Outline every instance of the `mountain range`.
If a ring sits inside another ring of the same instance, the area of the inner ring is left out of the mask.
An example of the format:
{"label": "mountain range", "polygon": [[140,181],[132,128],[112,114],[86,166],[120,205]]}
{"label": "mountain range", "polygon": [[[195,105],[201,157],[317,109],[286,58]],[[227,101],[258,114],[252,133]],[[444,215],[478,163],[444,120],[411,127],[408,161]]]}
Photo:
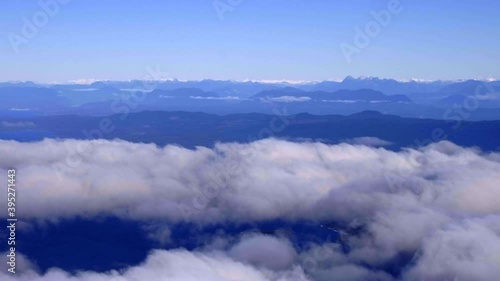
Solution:
{"label": "mountain range", "polygon": [[27,118],[0,119],[0,139],[12,139],[22,141],[36,141],[44,138],[105,139],[121,139],[134,142],[154,143],[158,145],[175,144],[187,147],[205,146],[210,147],[219,142],[248,142],[263,138],[272,137],[297,141],[319,141],[332,144],[343,142],[381,146],[391,149],[397,150],[403,147],[416,147],[443,140],[448,140],[463,146],[475,146],[487,151],[500,149],[500,121],[485,121],[473,122],[457,120],[453,121],[409,118],[383,114],[372,111],[366,111],[348,116],[336,115],[313,115],[305,113],[294,115],[280,115],[278,111],[273,115],[252,113],[246,114],[217,115],[198,112],[179,112],[145,111],[139,113],[119,114],[103,117],[70,115],[64,116],[50,116]]}
{"label": "mountain range", "polygon": [[0,116],[9,117],[76,114],[81,115],[111,115],[119,112],[125,106],[130,113],[151,110],[204,112],[213,114],[258,113],[269,114],[274,106],[286,107],[290,115],[304,112],[321,115],[328,114],[340,114],[347,115],[369,110],[406,117],[442,119],[456,119],[458,115],[467,120],[500,120],[500,81],[482,81],[478,80],[421,82],[417,81],[399,81],[392,79],[346,77],[342,82],[328,81],[312,83],[291,84],[283,82],[273,83],[207,80],[199,81],[143,81],[139,80],[125,81],[101,81],[83,85],[79,84],[63,84],[41,85],[30,82],[12,82],[0,83],[0,98],[3,102],[0,106]]}

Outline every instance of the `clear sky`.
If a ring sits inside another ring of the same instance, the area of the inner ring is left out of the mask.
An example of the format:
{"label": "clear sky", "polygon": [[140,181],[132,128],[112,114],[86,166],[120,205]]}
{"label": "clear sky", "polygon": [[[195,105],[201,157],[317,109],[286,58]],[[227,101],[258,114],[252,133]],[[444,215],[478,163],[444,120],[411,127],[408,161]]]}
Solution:
{"label": "clear sky", "polygon": [[[500,0],[420,0],[399,0],[403,11],[391,15],[391,21],[383,27],[361,48],[347,60],[340,47],[343,42],[357,48],[354,40],[357,28],[363,30],[374,18],[370,11],[388,10],[390,0],[208,0],[127,0],[72,0],[65,4],[60,4],[54,13],[45,12],[37,0],[0,0],[0,81],[17,80],[31,80],[39,82],[63,82],[80,79],[108,79],[115,80],[138,79],[147,77],[147,67],[158,67],[175,79],[198,80],[203,78],[242,80],[315,80],[338,79],[347,76],[375,76],[400,79],[418,78],[427,79],[500,78]],[[21,32],[31,24],[37,28],[37,32]],[[214,3],[223,9],[234,3],[230,10],[217,12]],[[49,3],[57,0],[40,0]],[[44,13],[48,20],[44,25]]]}

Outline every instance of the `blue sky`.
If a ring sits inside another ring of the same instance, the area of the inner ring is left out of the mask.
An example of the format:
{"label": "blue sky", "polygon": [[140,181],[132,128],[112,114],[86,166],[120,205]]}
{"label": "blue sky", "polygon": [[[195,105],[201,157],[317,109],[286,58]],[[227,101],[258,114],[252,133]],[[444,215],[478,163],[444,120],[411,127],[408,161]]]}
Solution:
{"label": "blue sky", "polygon": [[[115,80],[138,79],[148,76],[147,68],[159,68],[171,77],[190,80],[205,78],[243,80],[314,80],[337,79],[347,76],[375,76],[400,79],[430,79],[500,78],[500,1],[401,0],[402,12],[392,15],[390,23],[369,39],[369,44],[351,57],[351,62],[347,61],[340,47],[343,42],[354,46],[355,28],[364,29],[367,24],[374,20],[371,11],[387,10],[390,0],[333,1],[329,0],[243,0],[226,12],[222,21],[214,7],[214,0],[157,1],[73,0],[59,6],[59,11],[48,17],[48,23],[39,28],[32,38],[23,37],[25,41],[17,45],[17,54],[12,46],[13,36],[22,37],[23,17],[33,24],[33,16],[43,10],[38,1],[2,0],[0,4],[0,80],[32,80],[40,82],[63,82],[80,79],[110,79]],[[220,0],[220,3],[227,3],[231,0]],[[41,0],[48,3],[56,0]]]}

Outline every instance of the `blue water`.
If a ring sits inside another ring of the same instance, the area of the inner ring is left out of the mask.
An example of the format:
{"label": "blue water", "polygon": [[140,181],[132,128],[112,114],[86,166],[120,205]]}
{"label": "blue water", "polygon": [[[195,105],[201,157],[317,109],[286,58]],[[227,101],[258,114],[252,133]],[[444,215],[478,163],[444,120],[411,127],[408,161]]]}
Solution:
{"label": "blue water", "polygon": [[52,138],[56,137],[56,135],[48,131],[40,130],[24,130],[20,131],[16,130],[17,131],[0,131],[0,139],[7,140],[14,140],[22,142],[29,142],[42,140],[45,138]]}

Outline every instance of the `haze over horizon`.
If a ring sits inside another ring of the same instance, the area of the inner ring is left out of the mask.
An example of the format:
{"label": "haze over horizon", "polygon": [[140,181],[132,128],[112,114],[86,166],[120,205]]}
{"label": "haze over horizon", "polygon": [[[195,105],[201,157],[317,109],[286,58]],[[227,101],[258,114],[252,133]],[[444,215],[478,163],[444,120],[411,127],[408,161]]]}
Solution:
{"label": "haze over horizon", "polygon": [[403,83],[413,82],[420,83],[429,83],[442,81],[445,82],[462,82],[471,80],[478,81],[485,81],[487,82],[500,81],[498,78],[477,78],[455,79],[441,79],[431,80],[414,78],[406,79],[395,79],[388,77],[364,76],[354,77],[349,75],[339,79],[317,80],[299,80],[277,79],[246,79],[240,80],[218,79],[205,78],[189,80],[181,79],[174,77],[170,77],[158,79],[149,79],[149,77],[122,80],[104,79],[84,79],[86,78],[66,81],[60,81],[42,82],[31,80],[16,80],[0,81],[0,83],[28,83],[30,82],[41,85],[62,85],[66,84],[89,85],[98,82],[116,82],[139,81],[153,81],[164,82],[168,81],[189,82],[214,81],[241,83],[249,82],[267,84],[281,84],[298,85],[315,84],[323,82],[341,82],[348,79],[357,80],[392,80]]}

